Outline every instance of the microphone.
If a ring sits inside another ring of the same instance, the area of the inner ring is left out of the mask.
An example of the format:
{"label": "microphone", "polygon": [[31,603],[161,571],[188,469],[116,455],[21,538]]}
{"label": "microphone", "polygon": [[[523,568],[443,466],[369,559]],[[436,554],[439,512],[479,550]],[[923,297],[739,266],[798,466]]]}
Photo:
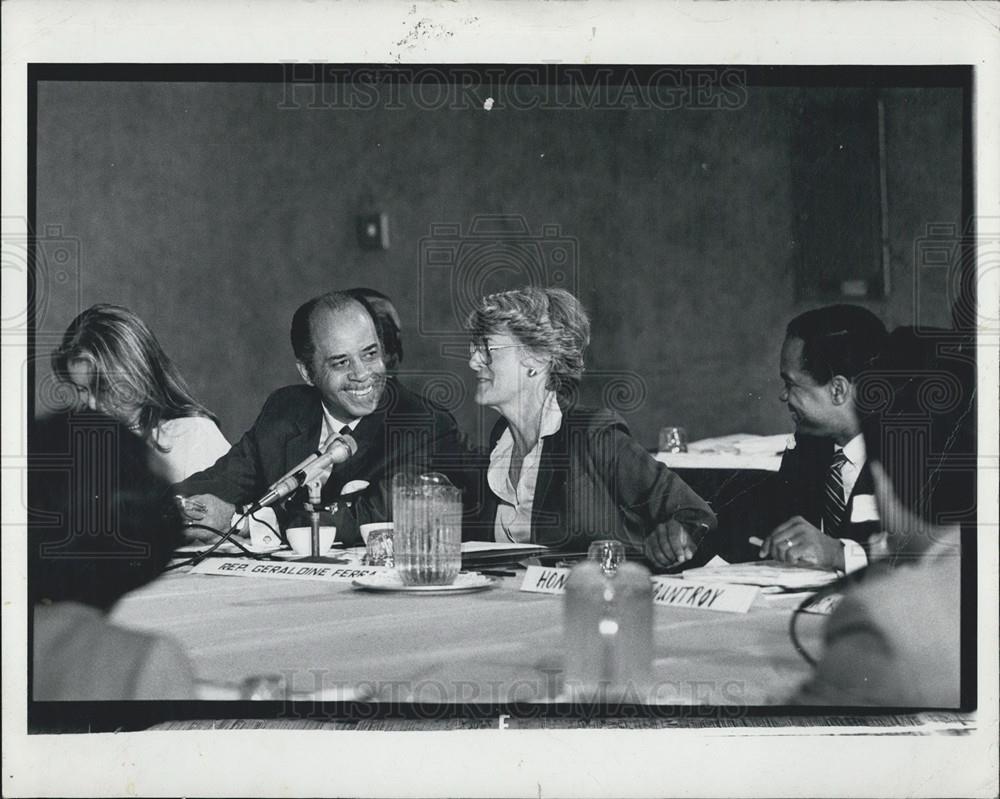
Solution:
{"label": "microphone", "polygon": [[324,471],[333,465],[345,462],[357,452],[357,443],[351,435],[335,436],[322,451],[317,451],[304,460],[270,487],[267,493],[253,505],[251,513],[268,506],[290,495],[302,486],[320,477]]}

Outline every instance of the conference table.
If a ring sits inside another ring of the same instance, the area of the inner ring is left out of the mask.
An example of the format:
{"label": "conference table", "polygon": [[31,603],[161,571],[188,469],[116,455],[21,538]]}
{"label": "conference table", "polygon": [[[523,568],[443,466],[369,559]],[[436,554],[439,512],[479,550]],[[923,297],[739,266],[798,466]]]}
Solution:
{"label": "conference table", "polygon": [[[224,692],[255,676],[280,675],[294,696],[413,703],[547,703],[563,701],[563,596],[521,591],[524,572],[496,578],[494,587],[474,593],[439,595],[367,592],[350,583],[186,573],[180,568],[124,598],[112,613],[114,622],[171,636],[184,646],[210,698],[213,685]],[[811,670],[792,644],[788,623],[802,595],[759,595],[746,614],[654,605],[654,691],[641,701],[659,705],[703,705],[747,707],[782,704]],[[814,655],[820,651],[823,615],[800,614],[797,624],[798,640]]]}

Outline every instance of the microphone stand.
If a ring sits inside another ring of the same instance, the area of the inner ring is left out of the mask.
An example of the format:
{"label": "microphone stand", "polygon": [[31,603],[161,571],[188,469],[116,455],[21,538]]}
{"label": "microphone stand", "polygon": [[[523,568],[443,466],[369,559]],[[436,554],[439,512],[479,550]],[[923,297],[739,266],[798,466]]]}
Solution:
{"label": "microphone stand", "polygon": [[322,484],[319,480],[308,483],[309,501],[309,510],[311,534],[311,559],[319,559],[323,553],[320,552],[320,513],[319,509],[321,502],[321,494]]}

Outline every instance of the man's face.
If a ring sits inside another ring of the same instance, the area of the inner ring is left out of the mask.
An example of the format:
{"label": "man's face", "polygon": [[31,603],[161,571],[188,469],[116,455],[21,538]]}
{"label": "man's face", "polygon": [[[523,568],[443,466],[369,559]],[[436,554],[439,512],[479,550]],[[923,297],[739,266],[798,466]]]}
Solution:
{"label": "man's face", "polygon": [[316,348],[310,368],[298,361],[298,368],[304,380],[318,389],[327,408],[334,416],[346,420],[366,416],[376,409],[384,389],[385,371],[381,350],[371,318],[359,305],[335,311],[323,308],[315,311],[311,322],[312,338]]}
{"label": "man's face", "polygon": [[787,338],[782,347],[780,364],[781,376],[784,386],[779,399],[786,404],[795,423],[797,432],[819,436],[834,436],[839,430],[840,414],[837,405],[834,403],[829,384],[820,384],[806,371],[802,367],[803,340],[798,338]]}

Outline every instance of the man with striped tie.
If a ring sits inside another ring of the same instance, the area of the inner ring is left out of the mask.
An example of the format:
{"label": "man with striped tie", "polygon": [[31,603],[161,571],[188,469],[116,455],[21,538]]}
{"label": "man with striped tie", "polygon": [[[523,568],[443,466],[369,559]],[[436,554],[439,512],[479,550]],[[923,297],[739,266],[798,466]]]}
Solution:
{"label": "man with striped tie", "polygon": [[866,565],[869,538],[881,532],[858,410],[856,377],[872,364],[888,337],[883,323],[869,311],[858,306],[840,304],[819,308],[799,315],[788,324],[781,354],[781,376],[784,386],[779,399],[786,404],[796,426],[795,445],[784,453],[769,510],[781,514],[757,553],[762,557],[849,572]]}

